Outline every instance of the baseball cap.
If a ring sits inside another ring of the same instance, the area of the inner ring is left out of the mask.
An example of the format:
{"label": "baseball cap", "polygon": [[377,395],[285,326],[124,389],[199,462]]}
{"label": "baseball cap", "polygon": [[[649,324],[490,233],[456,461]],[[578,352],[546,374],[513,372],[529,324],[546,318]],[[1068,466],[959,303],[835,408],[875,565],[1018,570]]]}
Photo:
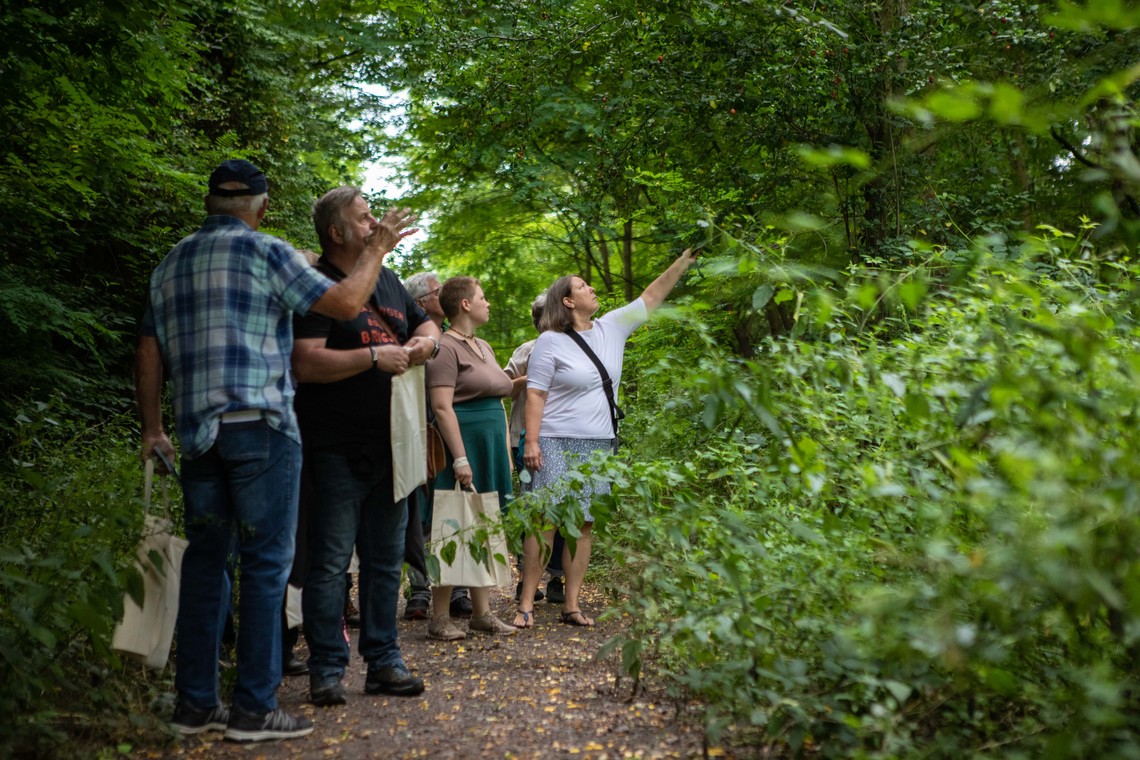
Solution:
{"label": "baseball cap", "polygon": [[[259,195],[268,191],[268,184],[265,176],[261,169],[252,163],[242,159],[232,159],[224,162],[217,167],[209,177],[209,195],[224,197],[233,197],[249,195]],[[232,182],[245,184],[245,188],[222,188],[221,185]]]}

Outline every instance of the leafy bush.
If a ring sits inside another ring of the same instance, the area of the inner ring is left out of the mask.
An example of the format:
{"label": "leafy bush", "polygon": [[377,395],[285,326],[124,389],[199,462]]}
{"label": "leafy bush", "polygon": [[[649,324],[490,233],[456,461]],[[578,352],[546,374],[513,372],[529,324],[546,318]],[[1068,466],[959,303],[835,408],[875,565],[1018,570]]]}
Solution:
{"label": "leafy bush", "polygon": [[109,648],[113,626],[122,614],[124,589],[131,585],[141,589],[141,578],[131,564],[142,523],[141,479],[132,421],[116,418],[94,430],[65,420],[63,407],[40,406],[15,421],[16,442],[0,474],[0,647],[0,712],[9,717],[0,741],[0,755],[88,757],[98,745],[122,744],[142,732],[162,735],[149,707],[140,707],[154,699],[162,677],[151,676],[135,663],[123,661]]}
{"label": "leafy bush", "polygon": [[999,258],[986,250],[928,251],[923,264],[887,280],[877,273],[854,272],[843,293],[802,282],[788,284],[802,302],[795,337],[769,338],[755,359],[741,360],[707,348],[660,365],[643,356],[626,367],[653,366],[636,384],[642,394],[668,389],[674,398],[631,425],[643,431],[628,458],[601,465],[616,484],[613,519],[598,532],[619,569],[621,610],[634,627],[609,646],[621,648],[626,671],[637,676],[650,663],[683,693],[704,699],[712,736],[732,725],[750,739],[833,756],[894,757],[996,750],[1023,756],[1135,757],[1140,585],[1134,551],[1140,530],[1137,411],[1136,268],[1073,237],[1051,232]]}

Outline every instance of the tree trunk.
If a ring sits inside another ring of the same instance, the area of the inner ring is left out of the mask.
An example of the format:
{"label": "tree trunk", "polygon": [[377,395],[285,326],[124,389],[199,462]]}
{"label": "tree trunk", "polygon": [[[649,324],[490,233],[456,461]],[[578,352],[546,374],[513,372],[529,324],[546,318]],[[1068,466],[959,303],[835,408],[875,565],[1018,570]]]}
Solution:
{"label": "tree trunk", "polygon": [[603,282],[607,292],[612,294],[613,290],[612,274],[610,266],[610,254],[607,241],[599,229],[598,234],[598,245],[601,257],[601,270]]}
{"label": "tree trunk", "polygon": [[622,261],[625,277],[625,300],[628,302],[633,300],[632,238],[633,230],[633,222],[631,218],[624,223],[623,234]]}

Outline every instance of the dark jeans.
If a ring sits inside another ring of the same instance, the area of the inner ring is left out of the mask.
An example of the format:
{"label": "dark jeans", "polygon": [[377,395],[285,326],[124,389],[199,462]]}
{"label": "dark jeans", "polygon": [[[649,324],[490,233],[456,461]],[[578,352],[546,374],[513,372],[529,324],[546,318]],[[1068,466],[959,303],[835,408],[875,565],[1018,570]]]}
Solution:
{"label": "dark jeans", "polygon": [[310,562],[302,601],[305,635],[310,649],[310,679],[316,683],[343,676],[349,661],[349,648],[343,636],[342,620],[346,585],[345,579],[355,543],[360,564],[359,589],[361,623],[358,649],[370,670],[403,663],[397,640],[396,615],[403,560],[407,508],[405,500],[393,501],[390,462],[373,452],[373,456],[347,455],[323,451],[312,454],[317,500],[310,527]]}
{"label": "dark jeans", "polygon": [[218,705],[218,658],[228,583],[224,575],[233,533],[236,527],[240,574],[238,610],[240,622],[237,638],[237,679],[232,703],[246,713],[263,713],[277,708],[275,692],[281,680],[281,615],[285,586],[293,559],[300,463],[300,445],[261,420],[221,425],[215,445],[199,458],[183,461],[185,531],[189,544],[182,562],[178,627],[176,687],[180,700],[199,709]]}

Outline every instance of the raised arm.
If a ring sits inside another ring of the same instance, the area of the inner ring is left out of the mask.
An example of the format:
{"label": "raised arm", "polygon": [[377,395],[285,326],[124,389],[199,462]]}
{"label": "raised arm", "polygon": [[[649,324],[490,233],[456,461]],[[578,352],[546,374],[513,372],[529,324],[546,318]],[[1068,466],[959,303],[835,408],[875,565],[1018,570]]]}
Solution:
{"label": "raised arm", "polygon": [[417,232],[418,228],[406,229],[416,219],[409,208],[398,209],[394,208],[386,212],[379,221],[379,226],[369,240],[367,246],[350,273],[342,280],[329,289],[311,308],[319,314],[346,321],[354,318],[373,292],[385,256],[395,248],[402,239]]}
{"label": "raised arm", "polygon": [[648,312],[651,313],[663,303],[684,273],[696,261],[696,252],[690,248],[683,251],[677,259],[642,292],[641,297],[646,306]]}

